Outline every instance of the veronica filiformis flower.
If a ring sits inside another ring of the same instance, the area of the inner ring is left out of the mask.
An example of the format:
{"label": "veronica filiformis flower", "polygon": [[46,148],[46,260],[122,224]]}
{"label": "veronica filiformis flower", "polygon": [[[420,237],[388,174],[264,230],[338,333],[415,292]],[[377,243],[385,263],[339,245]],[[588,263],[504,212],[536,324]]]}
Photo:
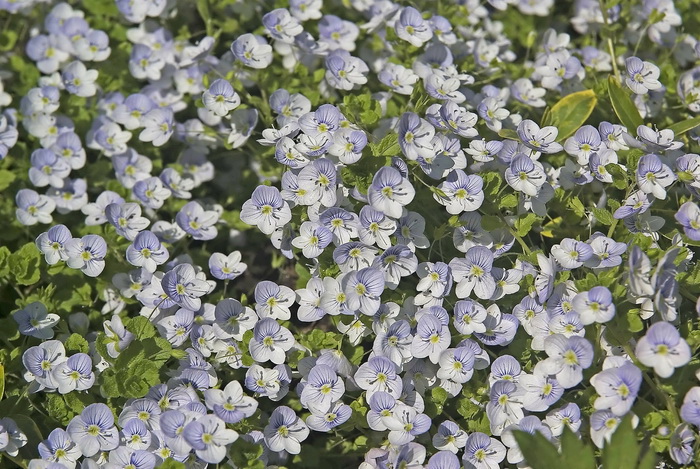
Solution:
{"label": "veronica filiformis flower", "polygon": [[298,417],[292,409],[286,406],[280,406],[273,411],[268,424],[263,431],[268,448],[273,451],[285,451],[291,454],[299,454],[301,451],[301,442],[305,440],[309,434],[309,430],[305,423]]}
{"label": "veronica filiformis flower", "polygon": [[281,326],[273,318],[264,318],[257,322],[253,330],[254,335],[249,344],[249,350],[254,360],[261,363],[269,360],[276,364],[283,364],[286,358],[286,351],[290,350],[295,342],[294,338],[289,330]]}

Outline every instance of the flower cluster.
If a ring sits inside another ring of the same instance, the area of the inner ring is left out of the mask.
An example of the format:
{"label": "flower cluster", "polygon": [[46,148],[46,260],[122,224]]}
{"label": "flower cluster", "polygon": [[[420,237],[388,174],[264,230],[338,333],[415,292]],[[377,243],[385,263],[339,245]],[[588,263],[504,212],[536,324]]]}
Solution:
{"label": "flower cluster", "polygon": [[[0,333],[0,453],[29,469],[197,467],[318,467],[324,463],[359,468],[488,469],[536,464],[518,436],[540,434],[559,450],[570,432],[587,448],[607,450],[622,421],[650,435],[650,448],[669,464],[692,465],[700,435],[699,333],[700,154],[700,41],[687,32],[700,25],[682,0],[642,0],[631,2],[495,0],[403,3],[386,0],[296,0],[268,3],[210,0],[85,2],[84,9],[44,0],[0,1],[0,9],[32,28],[6,27],[0,37],[0,63],[9,63],[11,78],[0,73],[0,172],[1,212],[16,215],[0,238],[0,300],[15,321]],[[567,33],[548,27],[551,15],[572,25]]]}

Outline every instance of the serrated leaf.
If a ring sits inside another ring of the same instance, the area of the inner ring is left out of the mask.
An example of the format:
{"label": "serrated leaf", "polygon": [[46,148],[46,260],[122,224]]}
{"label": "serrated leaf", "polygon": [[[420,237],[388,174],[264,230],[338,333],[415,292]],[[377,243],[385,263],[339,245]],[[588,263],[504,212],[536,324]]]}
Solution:
{"label": "serrated leaf", "polygon": [[400,153],[400,147],[398,141],[398,134],[391,132],[384,137],[376,144],[370,144],[370,149],[373,155],[377,157],[388,156],[394,156]]}
{"label": "serrated leaf", "polygon": [[533,469],[550,469],[554,468],[565,467],[561,456],[554,445],[543,435],[539,431],[534,434],[530,434],[519,430],[514,430],[513,435],[528,465]]}
{"label": "serrated leaf", "polygon": [[514,194],[507,194],[503,196],[499,202],[499,208],[513,208],[518,206],[518,197]]}
{"label": "serrated leaf", "polygon": [[612,224],[614,220],[613,216],[607,209],[601,208],[592,208],[592,212],[595,218],[601,223],[608,226]]}
{"label": "serrated leaf", "polygon": [[593,90],[585,90],[567,95],[557,102],[551,109],[548,115],[548,123],[542,123],[542,126],[549,125],[553,125],[557,127],[559,132],[556,140],[561,141],[572,135],[584,124],[591,114],[597,103],[597,99]]}
{"label": "serrated leaf", "polygon": [[66,350],[70,352],[83,353],[88,353],[89,349],[89,345],[86,339],[82,335],[74,333],[65,341],[65,346]]}
{"label": "serrated leaf", "polygon": [[152,323],[147,318],[142,316],[138,316],[129,320],[128,324],[125,327],[135,335],[137,339],[141,340],[153,337],[156,335],[156,330]]}
{"label": "serrated leaf", "polygon": [[673,131],[675,136],[677,137],[699,126],[700,126],[700,117],[695,117],[675,123],[668,127],[668,129]]}
{"label": "serrated leaf", "polygon": [[623,89],[619,81],[613,76],[609,76],[608,81],[608,92],[611,102],[614,111],[620,121],[627,129],[631,135],[636,136],[636,128],[644,124],[644,122],[631,98],[625,89]]}
{"label": "serrated leaf", "polygon": [[573,196],[567,204],[567,208],[571,209],[574,213],[580,217],[584,217],[586,212],[585,207],[581,201],[577,196]]}
{"label": "serrated leaf", "polygon": [[482,176],[483,178],[483,188],[484,194],[492,197],[496,195],[500,188],[502,183],[502,179],[499,173],[495,172],[489,172]]}
{"label": "serrated leaf", "polygon": [[537,219],[536,215],[530,212],[528,215],[522,216],[514,222],[514,227],[518,236],[523,237],[529,233],[533,225]]}

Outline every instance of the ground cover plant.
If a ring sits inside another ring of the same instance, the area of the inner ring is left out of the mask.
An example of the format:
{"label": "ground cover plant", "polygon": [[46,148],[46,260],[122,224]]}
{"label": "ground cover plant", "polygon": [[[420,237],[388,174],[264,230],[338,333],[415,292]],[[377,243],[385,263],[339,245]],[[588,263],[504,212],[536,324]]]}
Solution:
{"label": "ground cover plant", "polygon": [[700,20],[693,0],[415,0],[86,0],[82,1],[0,0],[0,455],[0,467],[41,469],[129,469],[226,467],[495,469],[499,467],[644,468],[700,466],[700,302],[700,207],[700,41]]}

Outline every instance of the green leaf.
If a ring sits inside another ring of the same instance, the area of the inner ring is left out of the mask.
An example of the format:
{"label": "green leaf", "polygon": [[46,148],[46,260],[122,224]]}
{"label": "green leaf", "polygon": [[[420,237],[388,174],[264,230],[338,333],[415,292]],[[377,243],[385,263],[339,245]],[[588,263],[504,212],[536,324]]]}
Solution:
{"label": "green leaf", "polygon": [[640,310],[641,309],[635,308],[627,311],[628,330],[631,332],[641,332],[644,328],[644,324],[639,314]]}
{"label": "green leaf", "polygon": [[186,467],[184,463],[175,460],[171,458],[169,458],[165,460],[160,465],[156,466],[156,468],[161,469],[185,469]]}
{"label": "green leaf", "polygon": [[605,166],[605,169],[612,175],[613,179],[613,184],[615,188],[620,189],[626,189],[628,186],[628,179],[627,174],[622,168],[619,164],[614,163],[610,163]]}
{"label": "green leaf", "polygon": [[623,419],[615,430],[609,443],[606,442],[602,454],[602,459],[603,467],[607,469],[636,469],[638,458],[639,460],[639,445],[631,421],[631,417],[628,413]]}
{"label": "green leaf", "polygon": [[533,225],[537,219],[536,215],[530,212],[529,214],[522,216],[514,222],[514,227],[518,236],[523,237],[529,233]]}
{"label": "green leaf", "polygon": [[138,316],[129,320],[128,324],[126,326],[128,330],[135,334],[137,339],[141,340],[153,337],[156,335],[156,330],[152,323],[147,318],[142,316]]}
{"label": "green leaf", "polygon": [[196,6],[197,10],[206,27],[207,35],[213,36],[213,31],[212,20],[209,5],[209,0],[196,0]]}
{"label": "green leaf", "polygon": [[675,123],[668,127],[668,129],[673,131],[675,136],[677,137],[699,126],[700,126],[700,117],[695,117]]}
{"label": "green leaf", "polygon": [[592,208],[592,212],[595,218],[601,223],[608,226],[612,224],[614,220],[613,216],[607,209],[601,208]]}
{"label": "green leaf", "polygon": [[10,273],[14,278],[15,282],[20,285],[31,285],[37,283],[40,278],[40,271],[41,257],[40,252],[34,243],[30,242],[21,247],[18,251],[14,252],[8,259],[8,264],[10,268]]}
{"label": "green leaf", "polygon": [[390,157],[398,155],[400,152],[400,147],[398,141],[398,133],[390,132],[377,144],[370,143],[369,147],[373,155],[377,157],[388,156]]}
{"label": "green leaf", "polygon": [[86,339],[82,335],[74,333],[65,341],[65,346],[66,350],[70,352],[83,353],[88,353],[89,349],[89,345]]}
{"label": "green leaf", "polygon": [[507,194],[503,196],[499,202],[499,208],[513,208],[518,206],[518,197],[514,194]]}
{"label": "green leaf", "polygon": [[637,469],[655,469],[657,466],[657,459],[656,455],[654,451],[649,448],[644,455],[640,460],[638,466],[637,464]]}
{"label": "green leaf", "polygon": [[9,187],[16,178],[16,176],[14,172],[6,170],[0,170],[0,191],[2,191]]}
{"label": "green leaf", "polygon": [[17,41],[18,36],[16,32],[10,29],[0,32],[0,51],[8,51],[12,49],[15,45]]}
{"label": "green leaf", "polygon": [[591,114],[597,103],[597,99],[593,90],[585,90],[565,96],[552,107],[548,115],[549,122],[542,122],[542,126],[553,125],[557,127],[559,131],[556,141],[561,141],[572,135],[584,124]]}
{"label": "green leaf", "polygon": [[585,443],[575,435],[569,427],[565,425],[561,440],[561,454],[563,459],[564,467],[568,469],[596,469],[597,465],[593,448]]}
{"label": "green leaf", "polygon": [[567,208],[571,209],[574,213],[580,217],[584,217],[586,212],[585,207],[581,201],[578,196],[574,196],[568,201]]}
{"label": "green leaf", "polygon": [[483,189],[485,194],[489,196],[494,197],[498,192],[500,188],[502,183],[502,179],[499,173],[495,172],[489,172],[482,176],[483,178]]}
{"label": "green leaf", "polygon": [[445,389],[440,387],[436,387],[431,390],[431,398],[433,402],[441,406],[447,401],[448,395]]}
{"label": "green leaf", "polygon": [[520,141],[520,138],[516,131],[511,129],[501,129],[498,133],[498,135],[502,138]]}
{"label": "green leaf", "polygon": [[608,92],[611,102],[614,111],[621,123],[627,128],[631,135],[636,136],[636,128],[645,124],[629,94],[622,87],[619,81],[613,76],[609,76],[608,81]]}
{"label": "green leaf", "polygon": [[527,463],[532,469],[548,469],[565,467],[561,456],[554,445],[543,435],[539,432],[531,434],[518,430],[515,430],[513,435],[524,456]]}
{"label": "green leaf", "polygon": [[4,367],[1,363],[0,366],[0,402],[2,399],[4,394],[5,384],[5,371]]}

